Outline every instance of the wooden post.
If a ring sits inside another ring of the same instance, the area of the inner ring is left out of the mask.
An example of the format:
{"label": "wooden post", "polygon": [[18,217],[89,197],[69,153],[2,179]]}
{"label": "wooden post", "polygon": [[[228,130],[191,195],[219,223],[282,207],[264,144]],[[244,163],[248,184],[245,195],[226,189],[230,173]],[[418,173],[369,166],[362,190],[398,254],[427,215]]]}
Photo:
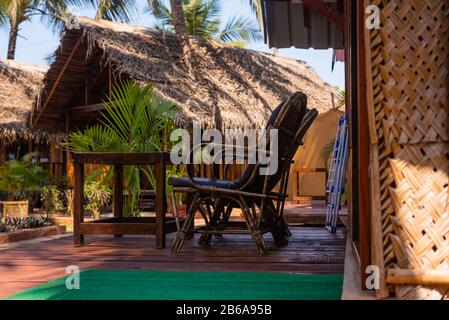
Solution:
{"label": "wooden post", "polygon": [[[117,165],[114,165],[114,179],[113,202],[113,213],[114,217],[119,218],[123,217],[123,165],[119,164],[115,164]],[[123,235],[119,234],[116,234],[115,237],[120,237]]]}
{"label": "wooden post", "polygon": [[33,151],[33,143],[32,138],[29,138],[28,141],[28,149],[27,153],[32,153]]}
{"label": "wooden post", "polygon": [[358,173],[359,229],[360,242],[359,244],[360,250],[359,254],[360,258],[360,269],[362,289],[366,289],[365,285],[367,276],[366,269],[371,263],[371,250],[370,246],[371,236],[371,227],[370,218],[371,218],[369,177],[370,175],[369,167],[370,159],[370,143],[368,115],[367,88],[368,84],[366,74],[367,70],[367,66],[365,38],[365,7],[363,2],[357,2],[357,48],[357,88],[358,92],[357,111],[358,159]]}
{"label": "wooden post", "polygon": [[165,248],[166,236],[166,192],[165,188],[166,170],[166,166],[165,161],[162,155],[158,161],[157,160],[156,167],[156,222],[157,226],[156,235],[156,246],[158,249]]}
{"label": "wooden post", "polygon": [[80,229],[80,225],[84,220],[84,164],[77,162],[75,157],[74,174],[75,172],[74,195],[74,218],[73,222],[74,234],[74,246],[80,246],[84,245],[84,235],[82,235]]}
{"label": "wooden post", "polygon": [[[375,265],[379,268],[380,274],[380,285],[376,292],[376,298],[381,299],[388,298],[390,294],[385,279],[385,265],[383,247],[382,212],[380,197],[380,175],[378,142],[376,130],[375,115],[374,96],[372,80],[371,59],[370,30],[364,28],[362,34],[362,41],[360,45],[365,47],[364,53],[365,57],[366,72],[365,72],[367,116],[369,126],[370,148],[370,160],[369,173],[371,198],[370,199],[370,235],[371,233],[370,242],[371,264]],[[369,2],[365,0],[362,8],[366,8]]]}
{"label": "wooden post", "polygon": [[[72,154],[71,152],[67,150],[66,153],[66,169],[67,183],[69,187],[74,185],[74,179],[75,181],[74,175],[72,161]],[[65,122],[65,133],[68,139],[70,128],[70,117],[69,113],[66,113]]]}
{"label": "wooden post", "polygon": [[2,139],[1,138],[0,145],[0,165],[4,164],[4,163],[6,160],[6,144],[4,140]]}

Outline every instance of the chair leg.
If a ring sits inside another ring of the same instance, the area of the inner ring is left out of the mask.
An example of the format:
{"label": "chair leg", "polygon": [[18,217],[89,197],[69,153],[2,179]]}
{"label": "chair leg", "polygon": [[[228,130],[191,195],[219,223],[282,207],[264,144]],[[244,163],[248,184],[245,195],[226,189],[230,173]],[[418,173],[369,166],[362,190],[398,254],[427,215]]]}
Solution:
{"label": "chair leg", "polygon": [[267,208],[270,212],[270,216],[274,219],[272,226],[271,225],[272,230],[271,232],[275,243],[277,247],[282,247],[287,246],[289,242],[289,238],[291,235],[290,231],[282,216],[279,215],[273,203],[269,200]]}
{"label": "chair leg", "polygon": [[[206,231],[208,227],[214,227],[218,224],[217,223],[224,209],[224,204],[223,200],[218,200],[213,207],[214,207],[214,210],[212,214],[210,214],[210,219],[209,224],[210,225],[206,226]],[[201,235],[199,240],[199,244],[202,245],[206,246],[210,246],[213,234],[212,233],[206,233]],[[209,209],[209,213],[211,213],[210,211]]]}
{"label": "chair leg", "polygon": [[186,215],[185,221],[181,229],[177,233],[176,238],[173,244],[171,251],[177,253],[181,252],[183,245],[189,234],[191,232],[190,227],[194,219],[195,213],[196,213],[199,202],[199,195],[195,195],[195,196],[192,202],[189,207],[189,209]]}
{"label": "chair leg", "polygon": [[243,197],[240,197],[240,200],[241,206],[247,227],[251,234],[252,239],[256,246],[256,248],[259,254],[263,255],[268,253],[268,249],[265,241],[261,232],[257,227],[257,222],[253,217],[248,206],[248,205]]}

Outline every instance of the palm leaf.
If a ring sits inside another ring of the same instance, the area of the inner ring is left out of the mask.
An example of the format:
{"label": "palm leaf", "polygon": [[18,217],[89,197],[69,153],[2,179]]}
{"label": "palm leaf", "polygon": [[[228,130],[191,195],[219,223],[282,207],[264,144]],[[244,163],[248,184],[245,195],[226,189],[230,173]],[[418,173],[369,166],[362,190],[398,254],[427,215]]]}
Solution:
{"label": "palm leaf", "polygon": [[245,42],[258,41],[262,40],[262,36],[259,30],[250,19],[242,17],[236,16],[231,18],[220,33],[216,35],[216,40],[223,42],[241,41]]}
{"label": "palm leaf", "polygon": [[158,22],[157,28],[161,29],[166,30],[166,29],[173,30],[173,23],[170,10],[165,4],[163,0],[149,0],[147,1],[148,5],[145,9],[145,12],[149,12],[150,13],[155,17]]}
{"label": "palm leaf", "polygon": [[115,21],[130,22],[134,20],[134,16],[138,13],[136,6],[136,1],[132,0],[90,0],[91,3],[97,11],[95,18],[100,19]]}
{"label": "palm leaf", "polygon": [[[219,0],[183,0],[184,15],[187,32],[190,35],[201,37],[205,39],[213,39],[219,42],[224,42],[241,47],[251,41],[258,41],[262,39],[262,35],[258,27],[248,18],[236,16],[230,19],[226,24],[223,29],[220,29],[222,8]],[[157,28],[174,31],[173,21],[171,15],[171,11],[164,0],[147,0],[148,4],[146,11],[152,13],[158,22]],[[253,7],[262,8],[254,2]]]}

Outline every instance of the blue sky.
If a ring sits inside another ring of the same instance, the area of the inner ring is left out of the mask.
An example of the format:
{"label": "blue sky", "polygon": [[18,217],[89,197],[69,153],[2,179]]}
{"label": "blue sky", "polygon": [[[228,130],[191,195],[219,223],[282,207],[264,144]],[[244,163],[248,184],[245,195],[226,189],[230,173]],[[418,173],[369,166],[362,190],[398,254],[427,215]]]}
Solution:
{"label": "blue sky", "polygon": [[[46,65],[45,57],[52,53],[57,48],[59,40],[59,34],[53,34],[45,24],[41,23],[39,18],[35,18],[30,22],[26,22],[21,25],[20,36],[17,43],[16,58],[18,60],[39,65]],[[332,50],[302,50],[291,48],[278,50],[278,54],[305,61],[326,81],[333,86],[338,86],[344,89],[344,64],[339,62],[336,66],[334,72],[331,72],[331,62]],[[222,0],[223,16],[224,21],[235,14],[247,16],[253,16],[247,0]],[[154,25],[154,19],[149,12],[143,12],[147,0],[137,0],[139,9],[139,15],[133,23],[150,27]],[[9,25],[6,24],[0,28],[0,57],[5,58],[6,56]],[[263,42],[251,44],[248,48],[254,50],[272,52]],[[86,9],[74,11],[76,14],[85,16],[94,17],[95,10]]]}

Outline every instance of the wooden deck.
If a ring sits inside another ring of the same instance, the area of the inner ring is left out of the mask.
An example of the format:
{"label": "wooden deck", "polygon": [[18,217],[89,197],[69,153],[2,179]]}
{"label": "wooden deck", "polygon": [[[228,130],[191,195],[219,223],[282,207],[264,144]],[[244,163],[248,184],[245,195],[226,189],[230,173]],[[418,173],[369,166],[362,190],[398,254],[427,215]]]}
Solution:
{"label": "wooden deck", "polygon": [[[212,247],[206,248],[198,245],[198,235],[187,243],[182,253],[172,255],[169,248],[174,238],[174,233],[167,237],[168,249],[154,249],[155,236],[128,236],[121,238],[115,238],[108,236],[87,236],[85,247],[74,247],[72,234],[59,237],[28,241],[0,248],[0,298],[40,284],[52,279],[65,276],[65,268],[70,265],[77,265],[81,270],[92,269],[131,269],[209,271],[249,271],[299,273],[343,273],[345,250],[345,229],[340,227],[336,234],[330,234],[322,227],[293,226],[291,230],[293,234],[289,246],[279,249],[275,247],[270,235],[265,236],[271,250],[267,256],[258,255],[248,235],[228,235],[213,238]],[[322,208],[306,211],[310,214],[319,214],[323,212]],[[291,215],[298,213],[298,208],[288,208]]]}

